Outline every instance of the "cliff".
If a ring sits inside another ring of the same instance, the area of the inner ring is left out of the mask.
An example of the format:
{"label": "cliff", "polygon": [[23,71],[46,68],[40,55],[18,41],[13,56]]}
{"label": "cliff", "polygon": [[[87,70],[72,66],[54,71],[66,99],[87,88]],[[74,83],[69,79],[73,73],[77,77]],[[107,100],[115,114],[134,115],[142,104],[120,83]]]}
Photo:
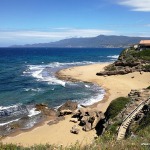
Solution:
{"label": "cliff", "polygon": [[140,50],[133,48],[135,47],[132,47],[125,49],[120,55],[117,61],[116,61],[112,64],[106,67],[104,72],[100,72],[96,74],[99,75],[112,75],[123,74],[127,74],[133,72],[137,72],[137,71],[142,73],[142,71],[146,72],[150,72],[150,51],[149,49],[141,51],[138,51]]}

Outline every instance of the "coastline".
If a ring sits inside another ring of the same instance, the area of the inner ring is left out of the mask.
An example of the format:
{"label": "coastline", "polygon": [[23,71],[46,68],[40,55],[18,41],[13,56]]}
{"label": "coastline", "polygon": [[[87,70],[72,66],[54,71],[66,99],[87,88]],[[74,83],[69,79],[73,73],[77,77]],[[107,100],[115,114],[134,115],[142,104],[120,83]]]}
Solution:
{"label": "coastline", "polygon": [[[72,81],[78,81],[89,82],[100,85],[104,90],[105,88],[105,94],[104,99],[90,106],[90,107],[98,109],[102,111],[103,112],[105,112],[111,101],[116,98],[122,96],[127,96],[127,95],[130,91],[132,89],[144,88],[150,85],[150,78],[149,80],[150,73],[145,73],[147,72],[142,73],[142,75],[138,72],[136,72],[124,75],[106,76],[96,76],[96,73],[103,70],[103,68],[109,63],[103,63],[101,64],[94,64],[85,66],[71,67],[73,68],[64,69],[56,73],[56,76],[60,79]],[[9,136],[3,139],[2,142],[5,143],[15,143],[20,144],[24,146],[30,146],[36,144],[47,144],[45,143],[54,144],[61,144],[64,146],[71,145],[69,144],[74,144],[78,141],[83,144],[91,143],[94,138],[96,135],[96,131],[94,130],[87,132],[82,131],[81,126],[80,129],[80,133],[77,135],[71,134],[70,131],[71,127],[75,124],[69,122],[71,116],[66,116],[65,119],[57,124],[54,124],[50,126],[45,121],[44,125],[40,126],[37,127],[32,130],[13,136],[13,137]],[[36,141],[32,141],[29,139],[36,139]]]}
{"label": "coastline", "polygon": [[139,89],[148,87],[150,84],[150,73],[148,72],[142,72],[142,74],[139,73],[141,72],[135,72],[123,75],[119,75],[103,76],[97,76],[96,73],[100,71],[103,71],[104,67],[110,64],[111,63],[104,63],[100,64],[95,64],[83,66],[74,67],[62,70],[56,73],[58,78],[73,81],[77,81],[90,82],[98,85],[104,89],[105,91],[106,92],[103,100],[96,103],[90,106],[91,107],[96,107],[104,113],[112,100],[118,97],[122,97],[120,96],[126,97],[131,90],[132,89]]}

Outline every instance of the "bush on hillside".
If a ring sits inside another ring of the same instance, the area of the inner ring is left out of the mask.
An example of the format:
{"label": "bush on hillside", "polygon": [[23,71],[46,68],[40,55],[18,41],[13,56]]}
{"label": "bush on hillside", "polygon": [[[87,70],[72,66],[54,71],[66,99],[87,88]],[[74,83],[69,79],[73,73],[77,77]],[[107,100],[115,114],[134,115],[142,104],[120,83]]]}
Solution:
{"label": "bush on hillside", "polygon": [[150,110],[143,118],[140,122],[138,127],[137,131],[143,129],[148,126],[150,126]]}
{"label": "bush on hillside", "polygon": [[140,51],[134,54],[134,56],[140,59],[146,60],[150,61],[150,50],[148,49],[146,50]]}
{"label": "bush on hillside", "polygon": [[125,97],[121,97],[117,98],[111,102],[105,113],[106,118],[108,119],[112,119],[120,113],[123,108],[124,108],[126,104],[130,102],[130,99]]}

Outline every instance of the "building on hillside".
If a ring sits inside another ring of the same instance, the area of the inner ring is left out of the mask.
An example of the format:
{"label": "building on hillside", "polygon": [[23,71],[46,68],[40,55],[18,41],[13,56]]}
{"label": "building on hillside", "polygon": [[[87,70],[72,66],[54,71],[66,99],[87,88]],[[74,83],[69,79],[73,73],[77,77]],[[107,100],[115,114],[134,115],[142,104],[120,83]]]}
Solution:
{"label": "building on hillside", "polygon": [[140,50],[140,51],[149,49],[150,51],[150,40],[141,40],[139,44],[138,45],[138,50]]}

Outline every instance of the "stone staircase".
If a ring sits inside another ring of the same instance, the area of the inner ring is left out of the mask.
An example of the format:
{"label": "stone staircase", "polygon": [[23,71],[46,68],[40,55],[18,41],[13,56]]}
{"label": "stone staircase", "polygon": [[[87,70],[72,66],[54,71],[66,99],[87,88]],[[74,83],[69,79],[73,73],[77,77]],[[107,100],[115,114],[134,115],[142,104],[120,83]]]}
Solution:
{"label": "stone staircase", "polygon": [[146,105],[150,103],[150,99],[149,97],[146,101],[142,101],[128,116],[124,119],[120,127],[119,128],[118,133],[117,140],[121,140],[125,137],[126,131],[129,125],[133,119],[134,119],[137,114],[141,112],[143,107],[145,106],[143,105]]}

